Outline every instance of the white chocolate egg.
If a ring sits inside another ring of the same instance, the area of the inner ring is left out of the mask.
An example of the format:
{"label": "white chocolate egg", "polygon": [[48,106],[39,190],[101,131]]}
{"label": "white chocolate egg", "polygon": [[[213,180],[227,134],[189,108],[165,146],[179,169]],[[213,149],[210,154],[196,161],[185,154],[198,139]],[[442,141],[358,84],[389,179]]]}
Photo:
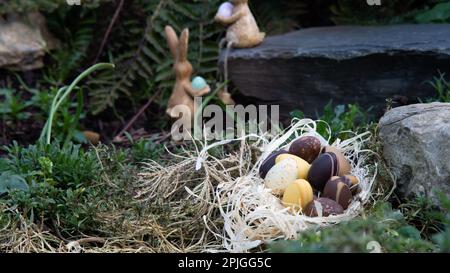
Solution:
{"label": "white chocolate egg", "polygon": [[288,158],[276,164],[270,169],[265,178],[265,186],[270,189],[271,189],[274,194],[283,194],[286,188],[293,182],[298,179],[298,169],[297,160],[290,158]]}
{"label": "white chocolate egg", "polygon": [[228,18],[232,16],[233,12],[234,5],[229,2],[225,2],[219,7],[217,15],[224,18]]}

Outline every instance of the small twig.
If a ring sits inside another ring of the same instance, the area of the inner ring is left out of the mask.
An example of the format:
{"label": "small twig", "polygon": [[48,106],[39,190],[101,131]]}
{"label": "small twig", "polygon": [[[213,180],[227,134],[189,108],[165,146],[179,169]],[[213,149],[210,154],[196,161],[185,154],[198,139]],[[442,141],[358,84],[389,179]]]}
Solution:
{"label": "small twig", "polygon": [[105,239],[98,237],[86,237],[88,238],[84,238],[74,241],[75,242],[81,245],[89,243],[99,243],[103,244],[107,241]]}
{"label": "small twig", "polygon": [[6,132],[6,122],[5,115],[2,115],[2,134],[3,142],[6,143],[7,143]]}
{"label": "small twig", "polygon": [[96,146],[92,145],[91,145],[94,150],[95,154],[100,165],[103,176],[107,184],[112,187],[117,188],[119,187],[111,181],[106,171],[103,163],[99,154],[98,148]]}
{"label": "small twig", "polygon": [[69,242],[68,240],[63,237],[61,233],[55,220],[56,219],[52,219],[51,222],[55,230],[56,236],[60,239],[65,242]]}
{"label": "small twig", "polygon": [[105,46],[110,35],[114,25],[117,20],[122,9],[123,8],[124,0],[120,0],[119,4],[112,19],[104,36],[99,50],[94,63],[98,63],[97,62],[103,52]]}
{"label": "small twig", "polygon": [[171,135],[170,131],[169,133],[166,133],[161,136],[162,137],[155,142],[158,144],[159,144],[163,142],[168,139]]}
{"label": "small twig", "polygon": [[121,138],[122,135],[131,128],[131,127],[136,121],[145,111],[151,104],[156,98],[160,93],[160,91],[157,91],[147,102],[146,104],[142,106],[136,114],[129,120],[125,126],[120,132],[120,133],[115,136],[113,140],[113,142],[120,142]]}

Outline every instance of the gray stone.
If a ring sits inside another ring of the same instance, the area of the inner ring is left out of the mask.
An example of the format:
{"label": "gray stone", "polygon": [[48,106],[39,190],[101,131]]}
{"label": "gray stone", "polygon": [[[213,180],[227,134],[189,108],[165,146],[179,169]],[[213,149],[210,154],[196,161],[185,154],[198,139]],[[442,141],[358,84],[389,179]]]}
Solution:
{"label": "gray stone", "polygon": [[[337,104],[358,103],[364,107],[375,106],[374,112],[382,113],[388,98],[409,98],[410,102],[425,97],[435,95],[434,91],[426,82],[438,74],[438,70],[450,74],[450,24],[430,24],[428,25],[402,25],[367,27],[359,26],[349,26],[310,28],[278,36],[268,37],[260,46],[250,49],[232,49],[228,57],[230,80],[242,94],[260,103],[279,104],[284,116],[294,109],[301,109],[309,116],[314,116],[317,110],[321,110],[331,99]],[[223,71],[224,49],[221,53],[220,66]]]}
{"label": "gray stone", "polygon": [[431,198],[437,204],[437,191],[443,191],[450,199],[450,103],[430,103],[428,104],[417,104],[395,108],[387,112],[381,119],[379,125],[380,130],[379,133],[380,139],[383,146],[383,156],[397,180],[397,189],[401,196],[405,197],[416,196],[423,196]]}
{"label": "gray stone", "polygon": [[24,71],[43,67],[43,60],[46,50],[52,49],[57,45],[55,40],[49,33],[45,25],[45,18],[38,13],[31,13],[25,16],[21,16],[13,14],[9,14],[4,18],[0,17],[0,68]]}

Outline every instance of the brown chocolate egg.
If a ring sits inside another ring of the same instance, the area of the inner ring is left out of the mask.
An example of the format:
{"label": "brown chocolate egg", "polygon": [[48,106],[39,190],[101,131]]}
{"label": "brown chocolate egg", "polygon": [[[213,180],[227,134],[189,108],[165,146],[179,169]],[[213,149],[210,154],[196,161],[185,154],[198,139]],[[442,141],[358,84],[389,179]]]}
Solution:
{"label": "brown chocolate egg", "polygon": [[347,184],[351,191],[353,196],[354,196],[360,192],[360,187],[358,186],[359,182],[358,178],[356,176],[350,175],[346,175],[341,177],[337,176],[332,177],[330,180],[339,179],[341,179],[341,181]]}
{"label": "brown chocolate egg", "polygon": [[359,193],[361,189],[359,186],[359,181],[357,177],[352,175],[347,175],[343,176],[345,184],[346,182],[350,188],[351,191],[354,196]]}
{"label": "brown chocolate egg", "polygon": [[338,167],[338,171],[337,175],[340,176],[342,176],[350,174],[351,170],[351,165],[349,161],[348,160],[338,148],[331,146],[327,146],[322,149],[322,153],[334,153],[336,156],[339,164]]}
{"label": "brown chocolate egg", "polygon": [[265,159],[261,165],[259,170],[259,174],[261,178],[265,179],[266,176],[268,172],[276,163],[276,159],[278,155],[282,154],[286,154],[289,152],[282,150],[278,150],[280,151],[276,151],[271,154]]}
{"label": "brown chocolate egg", "polygon": [[319,212],[321,211],[321,216],[323,217],[327,217],[331,215],[338,215],[343,213],[344,211],[341,205],[340,205],[336,202],[333,200],[326,198],[317,198],[308,204],[308,205],[304,211],[304,215],[311,217],[315,217],[319,216]]}
{"label": "brown chocolate egg", "polygon": [[323,153],[312,163],[308,175],[308,180],[315,190],[322,192],[326,184],[330,179],[332,177],[337,175],[338,169],[338,161],[336,155],[333,153]]}
{"label": "brown chocolate egg", "polygon": [[343,209],[347,209],[353,197],[352,194],[345,177],[336,177],[338,178],[333,178],[328,181],[324,189],[323,193],[323,197],[331,199],[335,201],[340,204],[343,208]]}
{"label": "brown chocolate egg", "polygon": [[297,156],[305,160],[309,163],[311,163],[317,158],[320,153],[321,148],[321,144],[320,140],[315,137],[311,136],[303,136],[305,137],[301,137],[296,140],[292,142],[289,148],[289,153]]}
{"label": "brown chocolate egg", "polygon": [[352,175],[345,175],[344,177],[349,180],[350,184],[353,186],[358,185],[359,183],[359,181],[357,177]]}

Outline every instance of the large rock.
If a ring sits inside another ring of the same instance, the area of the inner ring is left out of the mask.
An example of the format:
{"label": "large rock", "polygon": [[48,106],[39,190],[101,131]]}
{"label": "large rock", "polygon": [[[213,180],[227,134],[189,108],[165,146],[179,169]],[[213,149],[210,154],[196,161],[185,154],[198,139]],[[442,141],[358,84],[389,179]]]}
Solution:
{"label": "large rock", "polygon": [[379,125],[380,131],[380,137],[383,147],[383,155],[397,180],[398,192],[404,197],[415,196],[424,196],[432,198],[436,204],[437,200],[436,191],[443,191],[450,199],[450,103],[432,103],[428,104],[418,104],[395,108],[387,112],[380,121]]}
{"label": "large rock", "polygon": [[45,26],[45,18],[38,13],[31,13],[25,16],[20,16],[12,14],[7,15],[5,18],[0,17],[0,68],[4,68],[12,70],[19,70],[23,71],[41,68],[43,65],[43,60],[46,50],[52,49],[56,46],[54,38],[51,37]]}
{"label": "large rock", "polygon": [[[403,25],[368,27],[350,26],[310,28],[278,36],[269,37],[258,47],[250,49],[236,49],[231,51],[228,57],[230,79],[242,94],[260,103],[279,104],[284,116],[294,109],[301,109],[308,115],[314,115],[316,110],[320,111],[331,98],[336,104],[358,103],[365,107],[375,106],[374,111],[381,113],[385,107],[387,98],[417,99],[417,97],[428,97],[434,95],[434,91],[426,82],[438,75],[438,71],[450,73],[450,24],[432,24],[428,25]],[[222,51],[220,65],[222,69],[226,51]]]}

